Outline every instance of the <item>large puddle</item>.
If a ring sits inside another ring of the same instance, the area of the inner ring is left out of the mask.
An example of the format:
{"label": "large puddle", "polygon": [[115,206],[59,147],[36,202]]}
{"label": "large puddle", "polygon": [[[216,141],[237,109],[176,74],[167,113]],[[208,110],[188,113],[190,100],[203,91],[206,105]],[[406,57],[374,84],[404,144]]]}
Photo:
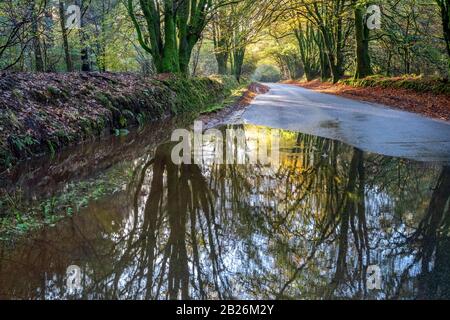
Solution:
{"label": "large puddle", "polygon": [[[12,245],[0,246],[0,298],[39,299],[290,299],[393,299],[450,298],[450,215],[449,208],[450,168],[436,163],[423,163],[366,153],[342,143],[296,132],[281,131],[279,165],[232,165],[214,164],[213,154],[201,164],[176,166],[171,159],[172,143],[158,144],[152,130],[144,135],[89,145],[52,162],[44,159],[39,164],[21,167],[25,174],[13,176],[14,182],[5,187],[9,195],[20,193],[20,201],[44,211],[48,205],[73,212],[73,216],[36,232]],[[245,124],[246,150],[254,153],[256,137],[261,141],[270,140],[271,131]],[[67,268],[72,265],[80,266],[80,290],[75,291],[67,287]]]}

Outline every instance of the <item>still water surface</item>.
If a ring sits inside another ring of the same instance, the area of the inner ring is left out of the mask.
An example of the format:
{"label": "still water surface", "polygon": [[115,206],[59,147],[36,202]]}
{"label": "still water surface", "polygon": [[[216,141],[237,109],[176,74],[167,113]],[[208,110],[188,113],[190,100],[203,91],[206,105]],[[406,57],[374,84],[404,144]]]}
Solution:
{"label": "still water surface", "polygon": [[[450,167],[437,163],[424,163],[366,153],[342,143],[296,132],[281,131],[281,158],[279,166],[253,165],[216,165],[212,160],[200,165],[174,165],[171,160],[172,143],[156,144],[157,139],[131,137],[104,145],[90,145],[88,149],[70,152],[64,158],[26,167],[25,173],[15,177],[8,187],[10,193],[20,189],[22,200],[34,207],[68,198],[74,203],[73,216],[36,232],[12,245],[0,245],[0,298],[41,299],[295,299],[395,299],[450,298]],[[248,151],[256,150],[255,139],[269,139],[270,130],[245,124]],[[66,270],[72,264],[81,268],[80,291],[75,294],[68,289]],[[380,291],[367,286],[368,266],[378,266],[381,271]],[[207,140],[204,149],[212,150]]]}

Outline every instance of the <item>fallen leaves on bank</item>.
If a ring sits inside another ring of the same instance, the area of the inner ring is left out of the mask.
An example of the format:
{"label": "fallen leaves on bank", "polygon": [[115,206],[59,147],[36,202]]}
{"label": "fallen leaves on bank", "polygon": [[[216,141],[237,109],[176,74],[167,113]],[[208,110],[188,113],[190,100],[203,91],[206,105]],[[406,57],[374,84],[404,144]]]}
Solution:
{"label": "fallen leaves on bank", "polygon": [[269,87],[259,83],[251,83],[248,88],[248,89],[239,100],[238,103],[239,106],[248,106],[253,100],[256,96],[260,94],[264,94],[268,92],[270,88]]}
{"label": "fallen leaves on bank", "polygon": [[109,133],[118,135],[129,134],[128,128],[182,113],[196,113],[227,96],[233,87],[237,86],[237,81],[223,78],[186,78],[168,75],[153,78],[130,73],[17,73],[0,72],[0,172],[11,167],[19,161],[45,153],[55,154],[66,146],[75,145],[83,141]]}
{"label": "fallen leaves on bank", "polygon": [[405,111],[414,112],[433,118],[448,121],[450,121],[450,95],[439,94],[428,92],[417,92],[413,90],[396,88],[368,87],[355,87],[343,84],[334,84],[327,82],[321,82],[318,80],[308,82],[290,81],[284,82],[305,88],[310,89],[323,93],[341,96],[348,98],[381,104],[401,109]]}

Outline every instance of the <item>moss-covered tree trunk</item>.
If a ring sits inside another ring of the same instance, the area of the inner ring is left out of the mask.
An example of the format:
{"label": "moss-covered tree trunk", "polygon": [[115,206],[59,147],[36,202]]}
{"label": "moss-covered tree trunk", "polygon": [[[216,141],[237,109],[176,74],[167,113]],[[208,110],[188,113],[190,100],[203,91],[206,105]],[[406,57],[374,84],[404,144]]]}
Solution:
{"label": "moss-covered tree trunk", "polygon": [[346,1],[337,1],[331,3],[331,6],[325,3],[314,2],[310,5],[306,5],[305,8],[315,21],[317,27],[321,34],[323,51],[326,55],[333,83],[338,82],[343,75],[343,68],[344,60],[343,49],[344,45],[343,16],[346,6]]}
{"label": "moss-covered tree trunk", "polygon": [[215,57],[217,62],[218,68],[218,74],[223,75],[224,75],[228,74],[228,70],[227,65],[228,65],[229,53],[227,47],[227,41],[224,39],[219,39],[216,44],[216,40],[215,42]]}
{"label": "moss-covered tree trunk", "polygon": [[320,55],[319,46],[317,42],[317,33],[313,29],[310,23],[307,24],[305,30],[302,26],[300,22],[296,31],[295,29],[295,33],[299,47],[300,57],[301,61],[303,65],[304,71],[307,81],[311,81],[319,74],[320,62],[320,57],[317,56]]}
{"label": "moss-covered tree trunk", "polygon": [[244,48],[236,48],[233,52],[233,75],[234,75],[238,82],[240,82],[242,74],[242,70],[245,54],[246,49]]}
{"label": "moss-covered tree trunk", "polygon": [[306,53],[306,44],[301,30],[296,30],[295,32],[296,36],[299,46],[300,58],[302,62],[305,74],[307,81],[311,81],[313,79],[312,74],[312,72],[310,64],[310,60]]}
{"label": "moss-covered tree trunk", "polygon": [[179,55],[177,43],[177,35],[176,20],[174,4],[173,0],[164,0],[164,46],[162,60],[162,68],[160,71],[164,73],[178,73],[180,70],[179,59]]}
{"label": "moss-covered tree trunk", "polygon": [[324,26],[320,26],[319,31],[320,29],[321,38],[319,42],[320,44],[321,73],[322,82],[323,81],[331,78],[334,84],[338,81],[338,67],[336,63],[336,57],[334,51],[332,37],[328,28]]}
{"label": "moss-covered tree trunk", "polygon": [[[322,31],[322,35],[324,40],[323,44],[324,44],[323,50],[328,66],[329,72],[330,70],[331,79],[333,83],[337,83],[342,76],[342,67],[343,67],[342,63],[342,59],[341,52],[335,52],[335,49],[333,45],[332,37],[329,31],[324,28]],[[325,65],[324,64],[324,68],[328,68]]]}
{"label": "moss-covered tree trunk", "polygon": [[341,17],[337,18],[335,34],[336,40],[334,44],[334,50],[336,57],[335,63],[336,67],[336,73],[332,74],[333,78],[333,82],[335,83],[338,81],[343,77],[344,73],[344,50],[345,42],[344,44],[343,25],[343,21]]}
{"label": "moss-covered tree trunk", "polygon": [[192,52],[194,46],[197,41],[192,41],[194,40],[193,36],[190,32],[189,23],[189,1],[183,1],[178,9],[177,23],[178,31],[179,53],[179,58],[178,56],[179,63],[180,72],[186,75],[189,74],[189,65]]}
{"label": "moss-covered tree trunk", "polygon": [[228,74],[228,70],[227,66],[228,62],[228,53],[216,53],[215,55],[218,66],[218,74],[222,75],[226,75]]}
{"label": "moss-covered tree trunk", "polygon": [[363,78],[372,74],[371,64],[369,52],[369,30],[367,26],[364,22],[364,15],[363,8],[357,5],[354,10],[355,20],[355,29],[356,51],[356,62],[355,79]]}
{"label": "moss-covered tree trunk", "polygon": [[212,24],[212,31],[214,48],[214,52],[218,67],[218,74],[224,75],[228,74],[228,69],[227,67],[229,58],[230,44],[230,38],[229,33],[227,27],[227,21],[224,22],[226,16],[221,10],[213,17]]}
{"label": "moss-covered tree trunk", "polygon": [[323,38],[319,35],[317,38],[317,44],[319,49],[319,53],[320,73],[321,81],[328,81],[331,77],[331,72],[328,58],[326,53],[325,50],[323,42]]}
{"label": "moss-covered tree trunk", "polygon": [[444,39],[445,39],[446,46],[448,57],[448,74],[450,77],[450,0],[436,0],[436,1],[440,8],[442,21]]}
{"label": "moss-covered tree trunk", "polygon": [[[128,0],[126,4],[127,9],[137,33],[138,40],[143,49],[152,55],[155,66],[158,73],[181,73],[187,75],[189,74],[189,65],[193,49],[199,40],[206,23],[206,18],[212,6],[210,0],[187,0],[183,1],[167,0],[163,0],[161,6],[156,4],[154,0],[140,0],[139,5],[143,15],[142,21],[136,16],[133,0]],[[145,29],[140,26],[143,20]],[[163,15],[163,23],[159,20]]]}

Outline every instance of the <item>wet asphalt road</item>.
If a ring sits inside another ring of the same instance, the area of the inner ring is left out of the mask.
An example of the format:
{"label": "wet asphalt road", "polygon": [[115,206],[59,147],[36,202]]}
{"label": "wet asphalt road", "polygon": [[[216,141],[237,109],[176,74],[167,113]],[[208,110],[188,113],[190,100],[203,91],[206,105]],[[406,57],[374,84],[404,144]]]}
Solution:
{"label": "wet asphalt road", "polygon": [[319,93],[292,85],[276,84],[267,84],[271,89],[268,93],[257,97],[242,116],[243,120],[248,123],[282,129],[296,131],[341,141],[366,151],[391,156],[407,158],[421,161],[442,162],[450,163],[450,122],[435,120],[411,113],[397,110],[381,105],[356,101],[336,96]]}

